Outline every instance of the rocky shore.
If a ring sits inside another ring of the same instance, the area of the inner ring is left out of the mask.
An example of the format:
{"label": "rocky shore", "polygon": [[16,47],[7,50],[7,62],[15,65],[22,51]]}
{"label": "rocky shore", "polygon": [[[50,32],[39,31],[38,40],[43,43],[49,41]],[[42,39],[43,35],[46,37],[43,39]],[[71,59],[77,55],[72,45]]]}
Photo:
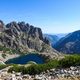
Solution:
{"label": "rocky shore", "polygon": [[31,75],[27,74],[23,75],[21,72],[17,73],[13,71],[12,73],[8,73],[8,69],[12,66],[10,66],[4,69],[0,70],[0,80],[80,80],[80,66],[75,67],[71,66],[70,68],[60,69],[52,69],[45,71],[47,72],[42,72],[41,74]]}

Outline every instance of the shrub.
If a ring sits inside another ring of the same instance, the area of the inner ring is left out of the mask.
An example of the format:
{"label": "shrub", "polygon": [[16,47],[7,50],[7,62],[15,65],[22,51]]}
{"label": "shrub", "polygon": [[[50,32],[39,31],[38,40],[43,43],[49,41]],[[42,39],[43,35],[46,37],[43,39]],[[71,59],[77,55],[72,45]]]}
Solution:
{"label": "shrub", "polygon": [[30,74],[31,75],[40,74],[40,73],[53,68],[58,67],[58,61],[56,59],[55,61],[51,61],[47,63],[43,64],[32,64],[32,65],[28,67],[20,66],[14,66],[9,69],[9,72],[15,71],[18,72],[22,72],[24,74]]}
{"label": "shrub", "polygon": [[0,70],[5,68],[9,66],[8,65],[0,64]]}
{"label": "shrub", "polygon": [[6,54],[3,53],[2,56],[4,58],[6,58]]}
{"label": "shrub", "polygon": [[59,63],[60,67],[65,67],[76,66],[80,66],[80,55],[69,55],[71,56],[66,56],[66,57],[60,60],[59,59]]}
{"label": "shrub", "polygon": [[4,47],[0,45],[0,51],[2,51]]}

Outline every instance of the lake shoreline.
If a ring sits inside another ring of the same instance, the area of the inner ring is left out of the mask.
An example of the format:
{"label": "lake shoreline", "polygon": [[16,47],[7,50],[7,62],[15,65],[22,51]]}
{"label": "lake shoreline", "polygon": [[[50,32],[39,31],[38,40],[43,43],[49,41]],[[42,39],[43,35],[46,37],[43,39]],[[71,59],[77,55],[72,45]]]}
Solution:
{"label": "lake shoreline", "polygon": [[[10,62],[10,61],[14,63],[14,61],[18,60],[17,62],[19,62],[19,65],[21,60],[21,63],[25,63],[26,64],[27,62],[29,62],[29,61],[33,61],[38,63],[38,61],[40,61],[40,64],[43,64],[45,62],[44,57],[39,54],[30,53],[30,54],[28,53],[28,54],[20,55],[20,56],[16,57],[15,58],[9,59],[7,61],[5,61],[6,65],[7,63]],[[27,61],[26,59],[28,59],[29,61]],[[39,58],[36,60],[36,58]],[[25,63],[25,60],[26,60],[26,63]],[[28,58],[27,56],[29,56]],[[18,59],[20,59],[19,61]],[[29,59],[29,58],[31,58]],[[30,59],[32,59],[30,60]],[[23,62],[22,61],[23,60]],[[23,58],[23,59],[22,58]],[[40,61],[41,60],[41,61]],[[18,64],[18,63],[17,63]]]}

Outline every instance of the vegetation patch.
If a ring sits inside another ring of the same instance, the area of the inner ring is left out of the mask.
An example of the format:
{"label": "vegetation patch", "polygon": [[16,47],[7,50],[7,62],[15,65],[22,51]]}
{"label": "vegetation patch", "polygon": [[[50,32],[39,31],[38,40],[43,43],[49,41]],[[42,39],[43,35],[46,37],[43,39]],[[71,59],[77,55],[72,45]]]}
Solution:
{"label": "vegetation patch", "polygon": [[61,59],[59,62],[60,67],[67,68],[65,67],[76,66],[80,66],[80,55],[75,54],[73,55],[65,56],[65,58]]}
{"label": "vegetation patch", "polygon": [[66,57],[60,60],[50,60],[49,62],[42,64],[33,64],[27,67],[23,66],[17,66],[19,65],[14,66],[9,69],[9,72],[15,71],[18,72],[22,72],[24,74],[28,74],[32,75],[39,74],[42,72],[49,70],[53,68],[67,68],[71,66],[80,66],[80,55],[72,55],[68,56],[64,56]]}
{"label": "vegetation patch", "polygon": [[5,68],[9,66],[9,65],[0,64],[0,70]]}
{"label": "vegetation patch", "polygon": [[17,50],[13,49],[0,45],[0,51],[3,51],[3,53],[13,54],[17,53],[18,54],[26,54],[22,52],[21,52],[19,48],[15,49]]}
{"label": "vegetation patch", "polygon": [[3,58],[6,58],[6,54],[4,52],[2,55]]}

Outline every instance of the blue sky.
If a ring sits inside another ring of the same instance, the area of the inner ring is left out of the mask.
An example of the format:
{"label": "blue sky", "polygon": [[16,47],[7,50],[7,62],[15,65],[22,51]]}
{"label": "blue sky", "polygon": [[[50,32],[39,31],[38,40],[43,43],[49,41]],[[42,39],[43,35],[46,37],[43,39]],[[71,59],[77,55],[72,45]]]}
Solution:
{"label": "blue sky", "polygon": [[36,27],[40,27],[42,29],[43,33],[66,33],[71,32],[77,30],[79,30],[80,28],[80,0],[0,0],[0,19],[2,20],[6,23],[13,21],[25,21],[27,24],[27,22],[35,26]]}

